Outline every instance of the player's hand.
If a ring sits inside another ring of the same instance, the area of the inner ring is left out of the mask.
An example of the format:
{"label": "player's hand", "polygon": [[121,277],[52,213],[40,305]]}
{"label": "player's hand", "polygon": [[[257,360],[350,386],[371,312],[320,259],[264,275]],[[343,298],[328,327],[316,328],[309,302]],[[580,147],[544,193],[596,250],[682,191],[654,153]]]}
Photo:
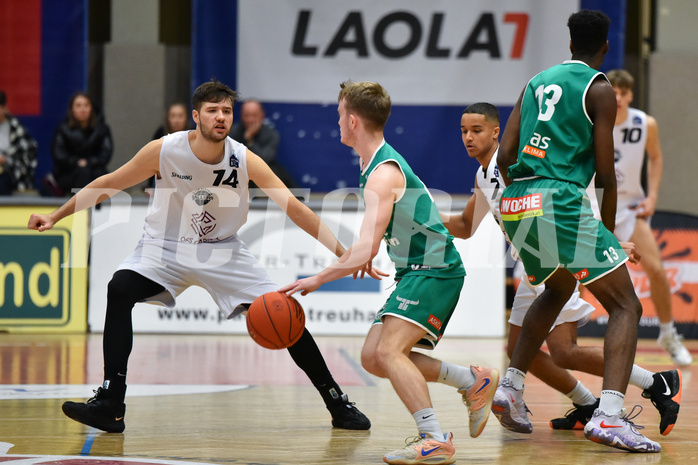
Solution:
{"label": "player's hand", "polygon": [[256,135],[257,135],[261,128],[262,122],[255,121],[250,124],[245,130],[244,135],[245,140],[251,143]]}
{"label": "player's hand", "polygon": [[317,276],[311,276],[306,278],[300,279],[295,282],[285,286],[279,289],[279,292],[285,293],[287,296],[291,296],[295,293],[300,291],[301,295],[305,296],[305,295],[318,289],[322,283]]}
{"label": "player's hand", "polygon": [[647,218],[653,216],[656,208],[656,201],[649,197],[647,197],[637,205],[634,209],[636,212],[636,216],[640,218]]}
{"label": "player's hand", "polygon": [[619,242],[624,251],[628,255],[630,263],[637,264],[641,261],[641,255],[636,245],[632,242]]}
{"label": "player's hand", "polygon": [[48,215],[36,214],[32,214],[29,219],[27,227],[30,229],[37,230],[41,232],[51,229],[55,223],[50,218]]}
{"label": "player's hand", "polygon": [[355,279],[360,278],[358,279],[363,279],[366,274],[376,280],[382,280],[382,277],[386,277],[390,275],[384,272],[377,268],[373,268],[372,261],[370,261],[365,264],[363,268],[353,273],[353,278]]}

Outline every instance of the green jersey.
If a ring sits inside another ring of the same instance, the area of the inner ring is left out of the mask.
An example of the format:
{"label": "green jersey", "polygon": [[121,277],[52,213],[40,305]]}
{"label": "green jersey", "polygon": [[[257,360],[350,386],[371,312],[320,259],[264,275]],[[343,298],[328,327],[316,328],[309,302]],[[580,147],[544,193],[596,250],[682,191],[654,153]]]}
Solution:
{"label": "green jersey", "polygon": [[414,173],[403,157],[384,141],[368,165],[361,171],[360,186],[360,195],[364,199],[364,187],[374,170],[380,165],[387,162],[393,162],[399,167],[405,179],[405,185],[402,191],[398,192],[389,224],[384,234],[384,238],[389,256],[396,267],[396,280],[407,274],[418,274],[448,278],[466,276],[460,255],[453,244],[453,237],[448,232],[441,219],[433,198],[423,183]]}
{"label": "green jersey", "polygon": [[605,78],[604,74],[579,61],[573,60],[552,67],[533,77],[526,86],[521,103],[521,116],[518,161],[508,169],[508,173],[511,180],[538,177],[567,181],[585,189],[595,173],[595,162],[593,132],[593,124],[586,109],[585,100],[589,87],[598,76]]}

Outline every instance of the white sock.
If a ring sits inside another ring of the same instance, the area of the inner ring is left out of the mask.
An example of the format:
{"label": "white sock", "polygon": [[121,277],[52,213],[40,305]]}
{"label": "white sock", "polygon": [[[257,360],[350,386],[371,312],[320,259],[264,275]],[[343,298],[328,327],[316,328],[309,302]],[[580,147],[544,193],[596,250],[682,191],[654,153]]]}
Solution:
{"label": "white sock", "polygon": [[471,387],[475,382],[476,379],[469,367],[465,367],[451,363],[442,361],[440,373],[437,382],[454,387],[458,389]]}
{"label": "white sock", "polygon": [[644,390],[652,386],[654,382],[653,373],[647,370],[636,365],[633,365],[629,381],[629,385],[630,384]]}
{"label": "white sock", "polygon": [[509,380],[514,388],[518,390],[522,390],[524,386],[524,381],[526,374],[520,370],[512,367],[508,367],[506,371],[504,378]]}
{"label": "white sock", "polygon": [[624,394],[618,391],[608,390],[602,390],[601,392],[599,409],[608,415],[614,415],[619,414],[623,407],[624,398]]}
{"label": "white sock", "polygon": [[659,327],[660,331],[659,335],[660,337],[666,334],[670,334],[673,332],[674,328],[674,324],[673,320],[672,320],[667,323],[659,323]]}
{"label": "white sock", "polygon": [[413,414],[413,417],[417,425],[418,430],[420,434],[423,433],[427,436],[438,440],[444,443],[444,436],[440,426],[440,424],[436,416],[433,408],[426,408],[418,411]]}
{"label": "white sock", "polygon": [[584,406],[593,404],[596,402],[596,398],[592,392],[587,388],[579,381],[577,381],[577,385],[575,387],[571,392],[565,395],[575,404]]}

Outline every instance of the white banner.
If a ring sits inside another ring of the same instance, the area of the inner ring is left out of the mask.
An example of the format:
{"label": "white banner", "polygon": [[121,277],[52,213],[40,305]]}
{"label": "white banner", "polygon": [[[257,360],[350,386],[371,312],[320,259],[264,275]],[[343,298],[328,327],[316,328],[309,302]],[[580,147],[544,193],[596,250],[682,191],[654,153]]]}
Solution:
{"label": "white banner", "polygon": [[355,0],[348,2],[321,0],[280,1],[276,0],[239,0],[238,29],[238,87],[248,97],[263,96],[266,101],[305,103],[334,103],[339,90],[338,84],[348,79],[378,81],[390,92],[394,104],[460,105],[481,101],[509,105],[514,102],[530,77],[544,69],[569,58],[569,33],[566,25],[569,15],[579,8],[579,0],[471,0],[465,1],[425,0]]}
{"label": "white banner", "polygon": [[[457,247],[463,258],[468,275],[457,308],[448,325],[446,336],[468,336],[499,337],[504,335],[505,322],[504,309],[504,243],[501,231],[489,216],[479,228],[477,234],[468,241],[456,240]],[[280,286],[320,271],[334,260],[333,255],[289,220],[284,213],[275,208],[250,210],[247,222],[240,232],[241,238]],[[107,284],[121,261],[132,252],[141,236],[147,205],[130,205],[125,195],[121,200],[112,200],[112,206],[93,211],[93,233],[91,245],[90,285],[88,320],[91,331],[100,332],[103,328],[105,316]],[[365,335],[378,311],[394,288],[393,277],[378,281],[369,278],[354,281],[350,276],[324,285],[317,291],[306,296],[296,296],[306,311],[306,325],[313,334]],[[219,333],[242,334],[247,332],[244,316],[231,320],[224,320],[213,300],[203,288],[191,287],[178,297],[175,308],[138,303],[133,312],[134,332],[179,333]],[[317,212],[334,233],[347,246],[357,238],[363,213],[355,210],[346,211],[332,207],[324,207]],[[386,272],[394,273],[394,269],[383,247],[373,264]]]}

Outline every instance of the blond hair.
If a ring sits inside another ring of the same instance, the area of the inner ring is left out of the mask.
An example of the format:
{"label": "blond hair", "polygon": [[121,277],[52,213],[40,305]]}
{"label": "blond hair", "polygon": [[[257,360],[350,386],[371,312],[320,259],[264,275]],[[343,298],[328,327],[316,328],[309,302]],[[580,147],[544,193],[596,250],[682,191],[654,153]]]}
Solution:
{"label": "blond hair", "polygon": [[617,88],[632,90],[634,85],[634,79],[632,75],[627,71],[623,69],[616,69],[608,72],[607,77],[613,87],[619,87]]}
{"label": "blond hair", "polygon": [[338,102],[344,100],[347,111],[357,115],[363,120],[366,127],[370,130],[383,130],[390,114],[391,110],[391,102],[390,97],[386,90],[378,83],[366,81],[360,82],[354,82],[349,80],[340,84],[340,90],[338,98]]}

